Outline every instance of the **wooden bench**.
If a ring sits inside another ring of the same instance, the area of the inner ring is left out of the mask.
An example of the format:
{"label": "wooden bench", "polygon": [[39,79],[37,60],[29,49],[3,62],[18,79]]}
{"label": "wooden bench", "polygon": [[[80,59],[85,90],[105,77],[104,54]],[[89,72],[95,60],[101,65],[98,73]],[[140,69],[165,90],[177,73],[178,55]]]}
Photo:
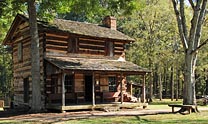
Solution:
{"label": "wooden bench", "polygon": [[[183,109],[189,110],[188,111],[189,115],[192,111],[193,108],[196,112],[196,106],[194,105],[182,105],[174,104],[170,104],[167,106],[172,107],[172,112],[174,113],[175,112],[174,109],[176,107]],[[178,112],[179,112],[179,111],[178,110]]]}

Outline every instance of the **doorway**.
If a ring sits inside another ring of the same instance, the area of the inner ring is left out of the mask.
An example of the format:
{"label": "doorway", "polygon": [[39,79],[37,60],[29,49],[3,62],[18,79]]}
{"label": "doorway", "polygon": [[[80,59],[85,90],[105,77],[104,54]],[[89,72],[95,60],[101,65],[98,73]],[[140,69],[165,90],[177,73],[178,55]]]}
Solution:
{"label": "doorway", "polygon": [[24,78],[23,82],[24,88],[23,86],[24,90],[24,97],[23,95],[24,99],[24,103],[28,103],[29,101],[29,78],[27,77],[28,78]]}
{"label": "doorway", "polygon": [[85,101],[88,102],[92,102],[92,75],[85,75]]}

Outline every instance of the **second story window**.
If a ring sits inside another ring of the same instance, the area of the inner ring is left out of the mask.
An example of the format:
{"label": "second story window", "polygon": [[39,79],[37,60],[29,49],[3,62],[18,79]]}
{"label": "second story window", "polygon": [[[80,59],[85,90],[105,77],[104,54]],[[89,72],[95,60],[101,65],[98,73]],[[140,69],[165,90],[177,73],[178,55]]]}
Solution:
{"label": "second story window", "polygon": [[18,55],[18,60],[20,63],[23,59],[23,46],[21,42],[19,43],[18,44],[18,51],[17,49]]}
{"label": "second story window", "polygon": [[106,42],[106,55],[109,56],[113,57],[114,55],[114,43],[112,42]]}
{"label": "second story window", "polygon": [[77,38],[70,38],[68,42],[68,52],[71,53],[76,53],[77,51],[77,46],[78,48],[77,43]]}

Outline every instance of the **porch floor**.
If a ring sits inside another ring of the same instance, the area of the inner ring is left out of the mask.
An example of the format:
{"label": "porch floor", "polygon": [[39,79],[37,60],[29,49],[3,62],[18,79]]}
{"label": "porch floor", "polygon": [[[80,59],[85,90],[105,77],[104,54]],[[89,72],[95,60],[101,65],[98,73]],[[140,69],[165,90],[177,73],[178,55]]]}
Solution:
{"label": "porch floor", "polygon": [[73,105],[69,104],[71,105],[67,105],[63,106],[59,104],[51,104],[46,105],[46,109],[50,109],[63,111],[78,110],[86,110],[101,109],[101,110],[107,108],[107,109],[114,108],[120,109],[121,108],[125,108],[132,109],[137,107],[141,107],[146,108],[148,104],[149,103],[135,103],[125,102],[122,104],[119,102],[111,102],[113,103],[108,103],[96,104],[94,107],[93,105],[89,103],[85,104],[79,104],[75,105],[75,104]]}

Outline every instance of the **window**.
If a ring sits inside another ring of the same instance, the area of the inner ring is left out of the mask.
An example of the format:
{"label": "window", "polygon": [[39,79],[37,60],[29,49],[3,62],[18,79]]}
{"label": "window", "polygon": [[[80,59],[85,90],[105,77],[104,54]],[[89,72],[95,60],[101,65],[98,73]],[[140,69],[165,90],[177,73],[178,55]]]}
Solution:
{"label": "window", "polygon": [[72,93],[73,91],[74,77],[74,75],[66,75],[65,78],[65,83],[64,81],[65,85],[65,92],[68,93]]}
{"label": "window", "polygon": [[22,61],[23,57],[23,53],[22,44],[21,42],[19,43],[18,44],[18,60],[19,62]]}
{"label": "window", "polygon": [[77,51],[77,39],[75,38],[71,38],[70,40],[69,38],[68,45],[68,52],[71,53],[76,53]]}
{"label": "window", "polygon": [[112,42],[106,42],[106,55],[112,57],[114,56],[114,43]]}
{"label": "window", "polygon": [[117,88],[116,87],[116,78],[114,77],[108,77],[109,87],[109,91],[114,92],[115,92]]}

